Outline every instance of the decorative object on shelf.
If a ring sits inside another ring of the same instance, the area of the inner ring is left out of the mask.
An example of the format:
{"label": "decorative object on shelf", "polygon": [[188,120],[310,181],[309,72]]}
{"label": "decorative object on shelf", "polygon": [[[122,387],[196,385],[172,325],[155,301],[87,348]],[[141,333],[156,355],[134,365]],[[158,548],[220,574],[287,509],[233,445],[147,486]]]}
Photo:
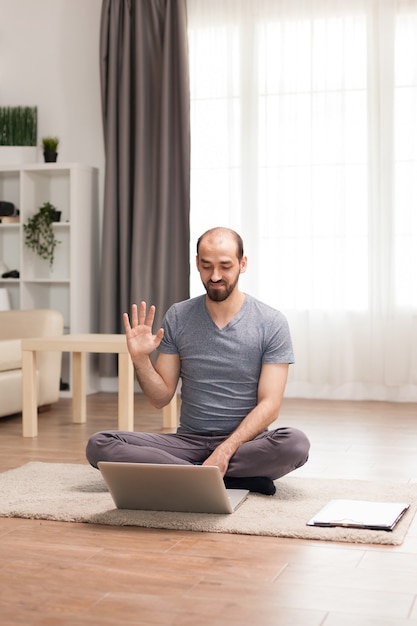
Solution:
{"label": "decorative object on shelf", "polygon": [[18,215],[16,216],[4,216],[0,217],[0,220],[1,224],[18,224],[20,221],[20,219]]}
{"label": "decorative object on shelf", "polygon": [[15,270],[11,270],[4,272],[1,276],[1,278],[7,279],[12,278],[17,279],[20,277],[20,273],[18,270],[14,269]]}
{"label": "decorative object on shelf", "polygon": [[0,216],[15,216],[19,215],[19,210],[15,207],[14,203],[0,200]]}
{"label": "decorative object on shelf", "polygon": [[20,212],[19,211],[12,202],[4,201],[0,200],[0,222],[3,224],[10,224],[19,223],[19,216]]}
{"label": "decorative object on shelf", "polygon": [[29,218],[23,226],[25,237],[25,244],[42,258],[48,260],[51,268],[53,264],[55,249],[60,242],[56,237],[52,226],[53,222],[60,221],[61,212],[57,211],[56,207],[49,202],[45,202],[33,216]]}
{"label": "decorative object on shelf", "polygon": [[58,157],[57,148],[59,144],[59,138],[55,136],[46,136],[42,138],[42,142],[44,158],[45,162],[56,162]]}
{"label": "decorative object on shelf", "polygon": [[0,146],[37,146],[37,107],[28,107],[18,106],[16,107],[0,107]]}

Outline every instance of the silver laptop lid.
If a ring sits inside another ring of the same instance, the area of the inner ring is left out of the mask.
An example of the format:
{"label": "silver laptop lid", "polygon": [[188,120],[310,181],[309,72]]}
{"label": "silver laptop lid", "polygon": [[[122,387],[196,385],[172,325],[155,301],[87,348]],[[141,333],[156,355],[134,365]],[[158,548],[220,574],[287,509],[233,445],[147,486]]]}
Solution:
{"label": "silver laptop lid", "polygon": [[105,462],[97,463],[117,508],[129,509],[223,514],[233,512],[244,500],[249,492],[245,490],[226,489],[219,468],[211,466]]}

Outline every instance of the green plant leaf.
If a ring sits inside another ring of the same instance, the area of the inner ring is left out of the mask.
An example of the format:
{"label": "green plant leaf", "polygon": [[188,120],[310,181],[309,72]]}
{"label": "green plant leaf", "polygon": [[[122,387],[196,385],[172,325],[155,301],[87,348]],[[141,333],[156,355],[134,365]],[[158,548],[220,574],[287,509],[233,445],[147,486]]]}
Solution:
{"label": "green plant leaf", "polygon": [[49,202],[45,202],[32,217],[31,216],[23,226],[25,237],[25,244],[42,258],[49,261],[50,267],[53,265],[55,249],[57,245],[62,242],[57,240],[52,225],[54,221],[55,213],[57,211],[56,207]]}

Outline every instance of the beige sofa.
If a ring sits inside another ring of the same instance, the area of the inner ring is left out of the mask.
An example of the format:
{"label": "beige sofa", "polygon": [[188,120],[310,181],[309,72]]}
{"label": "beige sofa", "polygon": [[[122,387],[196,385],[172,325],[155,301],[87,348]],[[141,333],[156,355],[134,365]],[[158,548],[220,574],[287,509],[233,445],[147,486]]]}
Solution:
{"label": "beige sofa", "polygon": [[[0,311],[0,417],[21,412],[22,408],[21,338],[51,336],[63,334],[63,316],[57,311],[46,309],[33,309],[31,310],[20,310]],[[45,352],[37,354],[38,400],[38,406],[49,405],[58,401],[59,396],[61,369],[61,353],[53,352]]]}

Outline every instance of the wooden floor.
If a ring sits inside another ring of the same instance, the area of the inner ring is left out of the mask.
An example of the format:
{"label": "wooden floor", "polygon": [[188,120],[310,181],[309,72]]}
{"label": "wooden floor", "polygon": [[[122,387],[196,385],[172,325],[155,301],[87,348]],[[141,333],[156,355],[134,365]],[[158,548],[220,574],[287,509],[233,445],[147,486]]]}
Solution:
{"label": "wooden floor", "polygon": [[[98,526],[83,524],[0,518],[0,622],[3,626],[36,625],[116,625],[241,626],[255,624],[259,626],[396,626],[417,624],[417,519],[402,546],[395,547],[358,545],[276,538]],[[417,405],[285,400],[279,423],[300,427],[309,435],[312,445],[310,461],[294,475],[368,479],[382,481],[417,482]],[[98,430],[117,427],[117,395],[99,394],[88,398],[88,421],[85,425],[71,424],[70,399],[63,399],[49,411],[39,415],[39,437],[25,440],[21,436],[21,417],[0,419],[0,471],[17,467],[29,461],[85,463],[84,450],[88,436]],[[162,413],[151,408],[139,394],[135,399],[136,429],[161,430]]]}

